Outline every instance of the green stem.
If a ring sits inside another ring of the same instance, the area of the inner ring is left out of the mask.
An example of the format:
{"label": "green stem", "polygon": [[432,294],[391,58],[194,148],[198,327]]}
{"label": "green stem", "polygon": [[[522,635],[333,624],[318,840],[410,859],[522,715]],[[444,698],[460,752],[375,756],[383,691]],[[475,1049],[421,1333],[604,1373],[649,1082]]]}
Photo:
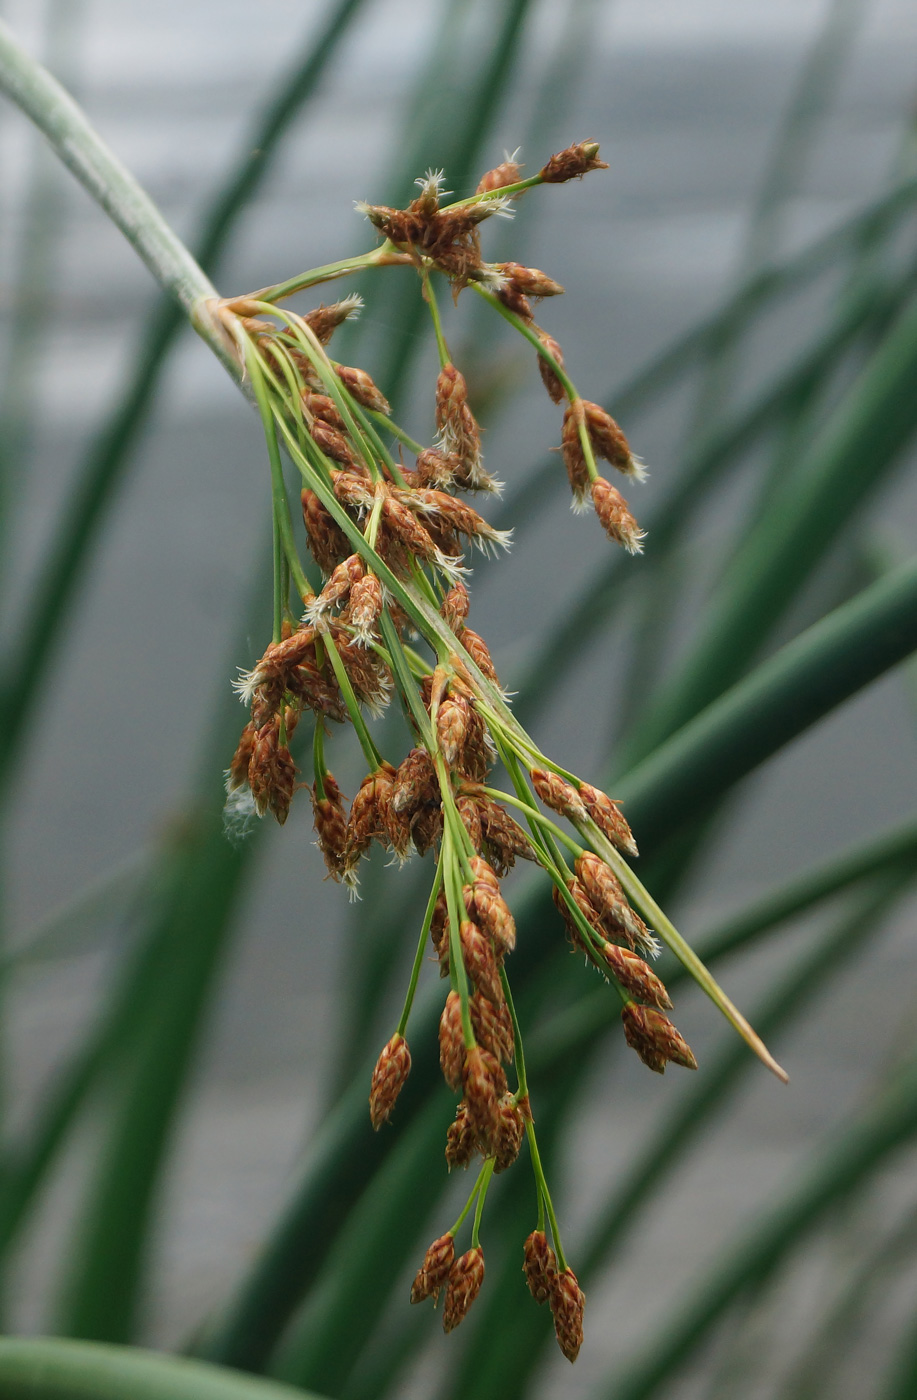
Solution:
{"label": "green stem", "polygon": [[429,269],[425,267],[422,274],[423,292],[424,299],[428,305],[434,330],[441,367],[451,364],[451,357],[445,340],[437,300],[432,285]]}
{"label": "green stem", "polygon": [[365,756],[373,771],[380,767],[382,760],[369,732],[360,710],[360,706],[334,640],[330,633],[324,633],[322,638],[340,689]]}
{"label": "green stem", "polygon": [[436,903],[443,881],[442,863],[436,865],[436,871],[423,921],[403,1010],[397,1029],[397,1034],[403,1037],[405,1032],[417,987],[424,956],[424,950],[434,914]]}
{"label": "green stem", "polygon": [[479,1187],[471,1240],[471,1247],[475,1249],[479,1248],[479,1235],[486,1195],[495,1166],[495,1158],[488,1158],[481,1169]]}
{"label": "green stem", "polygon": [[241,299],[271,303],[285,299],[306,288],[362,271],[375,266],[406,263],[412,261],[408,255],[401,254],[387,241],[381,245],[363,254],[339,260],[305,272],[285,281],[263,289]]}
{"label": "green stem", "polygon": [[480,1168],[474,1185],[460,1214],[452,1227],[447,1233],[455,1237],[468,1215],[480,1192],[488,1164],[486,1161]]}
{"label": "green stem", "polygon": [[538,1149],[534,1125],[531,1119],[526,1117],[525,1123],[534,1173],[539,1194],[543,1202],[550,1224],[557,1260],[562,1272],[568,1268],[563,1250],[557,1220]]}

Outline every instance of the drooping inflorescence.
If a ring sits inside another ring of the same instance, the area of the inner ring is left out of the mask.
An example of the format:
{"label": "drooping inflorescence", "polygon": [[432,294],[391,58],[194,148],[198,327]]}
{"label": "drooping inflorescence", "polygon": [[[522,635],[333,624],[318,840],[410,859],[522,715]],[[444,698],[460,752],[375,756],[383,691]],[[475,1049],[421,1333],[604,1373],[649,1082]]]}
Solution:
{"label": "drooping inflorescence", "polygon": [[[411,1290],[412,1303],[444,1294],[442,1325],[452,1331],[469,1310],[485,1278],[479,1233],[490,1179],[513,1165],[527,1137],[536,1186],[537,1224],[523,1248],[525,1278],[536,1302],[549,1302],[561,1351],[573,1361],[581,1345],[584,1295],[564,1255],[556,1216],[540,1162],[520,1031],[507,972],[518,931],[500,882],[518,858],[545,871],[568,938],[618,995],[626,1043],[656,1072],[670,1063],[695,1068],[692,1052],[667,1016],[672,1000],[646,960],[659,951],[657,932],[681,942],[623,859],[638,850],[618,803],[546,757],[512,714],[484,638],[469,627],[468,556],[506,549],[511,541],[458,493],[492,493],[499,485],[483,464],[480,429],[443,333],[432,275],[444,275],[454,295],[473,289],[534,345],[547,393],[564,408],[559,437],[576,510],[592,505],[610,539],[637,553],[644,539],[622,495],[598,473],[597,458],[637,481],[645,474],[619,426],[602,407],[577,394],[556,340],[534,322],[532,302],[564,291],[550,276],[513,262],[487,263],[481,253],[480,226],[534,185],[560,183],[604,166],[595,143],[583,142],[556,155],[531,179],[510,159],[483,177],[474,196],[445,205],[442,172],[428,172],[407,209],[357,205],[385,240],[369,253],[220,307],[259,406],[271,461],[275,551],[273,636],[259,662],[236,683],[252,712],[226,774],[232,820],[249,812],[285,820],[298,784],[309,789],[318,844],[331,877],[357,891],[361,861],[375,842],[400,861],[432,854],[431,889],[401,1020],[380,1055],[369,1087],[373,1128],[387,1124],[411,1068],[406,1028],[429,944],[447,986],[438,1034],[444,1081],[459,1100],[444,1148],[449,1169],[482,1162],[460,1219],[429,1247]],[[432,393],[433,441],[419,444],[391,420],[387,399],[365,371],[337,363],[327,351],[336,328],[360,309],[353,296],[297,316],[276,304],[297,289],[363,268],[391,264],[413,265],[435,329],[441,367]],[[349,807],[325,758],[331,725],[352,722],[367,761],[366,774]],[[326,580],[314,593],[300,561],[280,455],[281,445],[300,472],[302,520],[308,549]],[[380,752],[364,717],[378,714],[396,696],[404,711],[409,740],[394,762]],[[313,721],[312,781],[299,784],[290,742],[305,710]],[[470,1248],[456,1257],[455,1238],[473,1209]],[[717,988],[714,996],[738,1026],[741,1019]],[[499,764],[508,792],[494,777]]]}

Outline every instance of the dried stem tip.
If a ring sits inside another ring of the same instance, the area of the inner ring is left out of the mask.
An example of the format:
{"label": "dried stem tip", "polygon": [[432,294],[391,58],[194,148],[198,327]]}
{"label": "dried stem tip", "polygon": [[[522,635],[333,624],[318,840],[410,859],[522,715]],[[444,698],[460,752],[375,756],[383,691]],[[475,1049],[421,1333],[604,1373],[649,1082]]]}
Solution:
{"label": "dried stem tip", "polygon": [[410,1298],[411,1303],[417,1303],[431,1296],[436,1298],[441,1288],[446,1285],[454,1260],[454,1240],[452,1235],[447,1233],[433,1242],[428,1248],[422,1264],[413,1282]]}
{"label": "dried stem tip", "polygon": [[657,1073],[663,1073],[667,1062],[671,1061],[690,1069],[697,1069],[696,1059],[686,1042],[669,1019],[660,1010],[630,1002],[622,1009],[622,1018],[627,1043],[635,1050],[646,1065]]}
{"label": "dried stem tip", "polygon": [[550,1298],[550,1304],[554,1319],[557,1340],[563,1354],[571,1363],[575,1361],[583,1341],[583,1316],[585,1304],[585,1296],[573,1271],[568,1268],[563,1272],[556,1275]]}
{"label": "dried stem tip", "polygon": [[396,1033],[382,1050],[373,1073],[369,1100],[372,1125],[376,1131],[387,1121],[411,1069],[411,1057],[407,1043],[403,1037]]}
{"label": "dried stem tip", "polygon": [[572,145],[563,151],[553,155],[539,173],[544,183],[561,183],[594,170],[609,168],[607,163],[598,159],[599,144],[595,142],[587,141]]}
{"label": "dried stem tip", "polygon": [[524,1244],[524,1257],[523,1270],[529,1290],[537,1303],[542,1304],[550,1299],[557,1276],[556,1257],[543,1231],[535,1230],[527,1238]]}
{"label": "dried stem tip", "polygon": [[464,1318],[480,1290],[484,1276],[484,1253],[479,1247],[469,1250],[453,1262],[448,1278],[442,1320],[444,1332],[451,1332]]}

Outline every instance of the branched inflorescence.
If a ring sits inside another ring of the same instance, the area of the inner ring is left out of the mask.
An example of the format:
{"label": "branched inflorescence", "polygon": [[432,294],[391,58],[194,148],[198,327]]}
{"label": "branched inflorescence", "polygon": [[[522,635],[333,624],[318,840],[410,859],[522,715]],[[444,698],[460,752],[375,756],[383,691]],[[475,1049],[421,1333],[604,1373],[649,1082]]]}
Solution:
{"label": "branched inflorescence", "polygon": [[[624,861],[637,847],[618,803],[543,755],[510,710],[484,639],[468,625],[467,555],[506,549],[510,540],[457,493],[491,493],[498,485],[483,465],[480,434],[463,376],[451,360],[434,292],[433,273],[446,276],[454,297],[469,287],[532,343],[549,397],[565,405],[559,438],[576,510],[592,506],[609,537],[635,553],[644,539],[621,493],[598,472],[597,459],[639,481],[644,472],[620,428],[603,408],[580,397],[566,371],[559,344],[533,320],[532,302],[564,290],[536,268],[483,261],[478,230],[491,215],[509,213],[522,191],[605,168],[594,143],[583,142],[560,153],[528,180],[511,159],[483,177],[473,197],[443,205],[442,173],[429,172],[406,210],[358,204],[385,241],[371,252],[219,306],[261,411],[271,463],[274,529],[274,621],[272,643],[236,687],[252,709],[227,773],[230,821],[269,811],[283,824],[298,783],[289,742],[305,709],[314,714],[311,797],[317,839],[330,875],[356,892],[361,861],[375,841],[400,861],[433,852],[433,881],[403,1014],[375,1067],[369,1092],[373,1128],[387,1123],[412,1066],[406,1031],[428,939],[448,986],[439,1031],[441,1071],[459,1101],[444,1149],[450,1169],[483,1159],[465,1208],[452,1228],[430,1246],[413,1283],[412,1302],[444,1295],[442,1326],[450,1332],[469,1311],[485,1276],[479,1229],[491,1176],[512,1166],[526,1138],[536,1186],[537,1225],[523,1245],[525,1279],[536,1302],[549,1304],[563,1355],[574,1361],[581,1343],[584,1295],[567,1263],[539,1154],[521,1037],[506,969],[518,932],[499,883],[517,859],[535,862],[547,873],[567,936],[619,996],[625,1039],[650,1069],[696,1065],[689,1047],[666,1015],[672,1001],[647,962],[665,938],[748,1039],[754,1036],[686,948]],[[336,328],[360,309],[354,296],[300,315],[279,310],[276,303],[296,290],[371,266],[413,265],[433,322],[441,362],[432,405],[437,435],[429,446],[414,442],[390,417],[389,404],[366,372],[334,362],[326,350]],[[329,724],[348,721],[356,731],[369,768],[349,807],[325,759]],[[326,579],[319,594],[310,587],[297,550],[280,455],[281,444],[302,475],[302,514],[309,550]],[[404,709],[412,744],[396,765],[379,752],[363,714],[378,714],[395,695]],[[456,1257],[454,1238],[473,1210],[470,1249]],[[493,772],[499,761],[511,790],[496,787]]]}

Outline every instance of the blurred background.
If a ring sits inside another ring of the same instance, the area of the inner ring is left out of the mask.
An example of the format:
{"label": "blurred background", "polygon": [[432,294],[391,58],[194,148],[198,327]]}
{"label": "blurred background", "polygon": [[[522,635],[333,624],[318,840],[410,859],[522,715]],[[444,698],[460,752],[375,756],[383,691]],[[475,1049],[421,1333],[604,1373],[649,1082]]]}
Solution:
{"label": "blurred background", "polygon": [[[443,1339],[435,1316],[407,1308],[407,1286],[425,1247],[455,1216],[438,1138],[412,1108],[379,1140],[328,1128],[328,1109],[365,1102],[368,1072],[402,997],[428,874],[371,867],[361,905],[326,883],[304,795],[286,824],[232,848],[219,833],[220,779],[245,718],[229,682],[264,649],[270,631],[268,471],[256,420],[224,372],[188,330],[178,333],[135,255],[8,103],[0,109],[2,639],[5,647],[3,777],[0,1249],[6,1327],[198,1349],[336,1396],[528,1395],[848,1397],[916,1395],[917,1218],[912,1081],[895,1121],[872,1122],[917,1054],[913,799],[917,769],[917,689],[906,664],[835,708],[687,824],[688,836],[649,845],[641,872],[690,941],[702,944],[809,871],[825,872],[825,898],[792,898],[715,971],[791,1073],[784,1089],[750,1059],[705,1000],[679,984],[675,1012],[701,1067],[656,1078],[624,1053],[613,1014],[590,1030],[596,985],[551,931],[555,1002],[532,969],[526,1013],[539,1044],[549,1150],[572,1267],[588,1255],[586,1344],[574,1371],[545,1344],[549,1327],[516,1278],[531,1181],[522,1162],[489,1201],[483,1237],[489,1280],[463,1332]],[[517,531],[510,558],[475,564],[472,615],[525,722],[554,759],[601,784],[625,773],[653,746],[653,707],[697,650],[767,521],[803,517],[806,483],[824,480],[785,598],[777,587],[711,680],[709,698],[914,552],[916,391],[899,391],[893,429],[854,439],[849,417],[881,375],[915,295],[917,11],[903,0],[448,0],[444,3],[161,0],[6,0],[1,17],[62,80],[193,250],[210,239],[206,265],[222,293],[243,292],[373,245],[354,199],[399,204],[427,165],[441,166],[459,197],[516,146],[530,173],[572,140],[598,139],[610,171],[527,194],[514,221],[484,227],[485,255],[540,266],[568,290],[540,311],[582,393],[613,407],[651,476],[627,495],[648,536],[644,560],[613,560],[595,520],[571,516],[557,446],[560,425],[525,343],[461,300],[445,329],[484,426],[487,464],[508,487],[487,514]],[[411,433],[430,439],[435,359],[413,286],[397,271],[359,284],[367,308],[334,353],[371,370]],[[290,1201],[325,1159],[339,1164],[287,1241],[303,1266],[251,1356],[236,1354],[220,1323]],[[819,473],[835,422],[851,428],[851,448],[835,488]],[[348,795],[362,776],[356,743],[335,734],[330,762]],[[551,919],[525,870],[509,886],[534,930]],[[401,1238],[373,1243],[372,1221],[401,1209]],[[449,1119],[448,1093],[431,1076],[423,1104]],[[892,844],[861,871],[856,861],[889,831]],[[428,1026],[413,1055],[436,1061]]]}

